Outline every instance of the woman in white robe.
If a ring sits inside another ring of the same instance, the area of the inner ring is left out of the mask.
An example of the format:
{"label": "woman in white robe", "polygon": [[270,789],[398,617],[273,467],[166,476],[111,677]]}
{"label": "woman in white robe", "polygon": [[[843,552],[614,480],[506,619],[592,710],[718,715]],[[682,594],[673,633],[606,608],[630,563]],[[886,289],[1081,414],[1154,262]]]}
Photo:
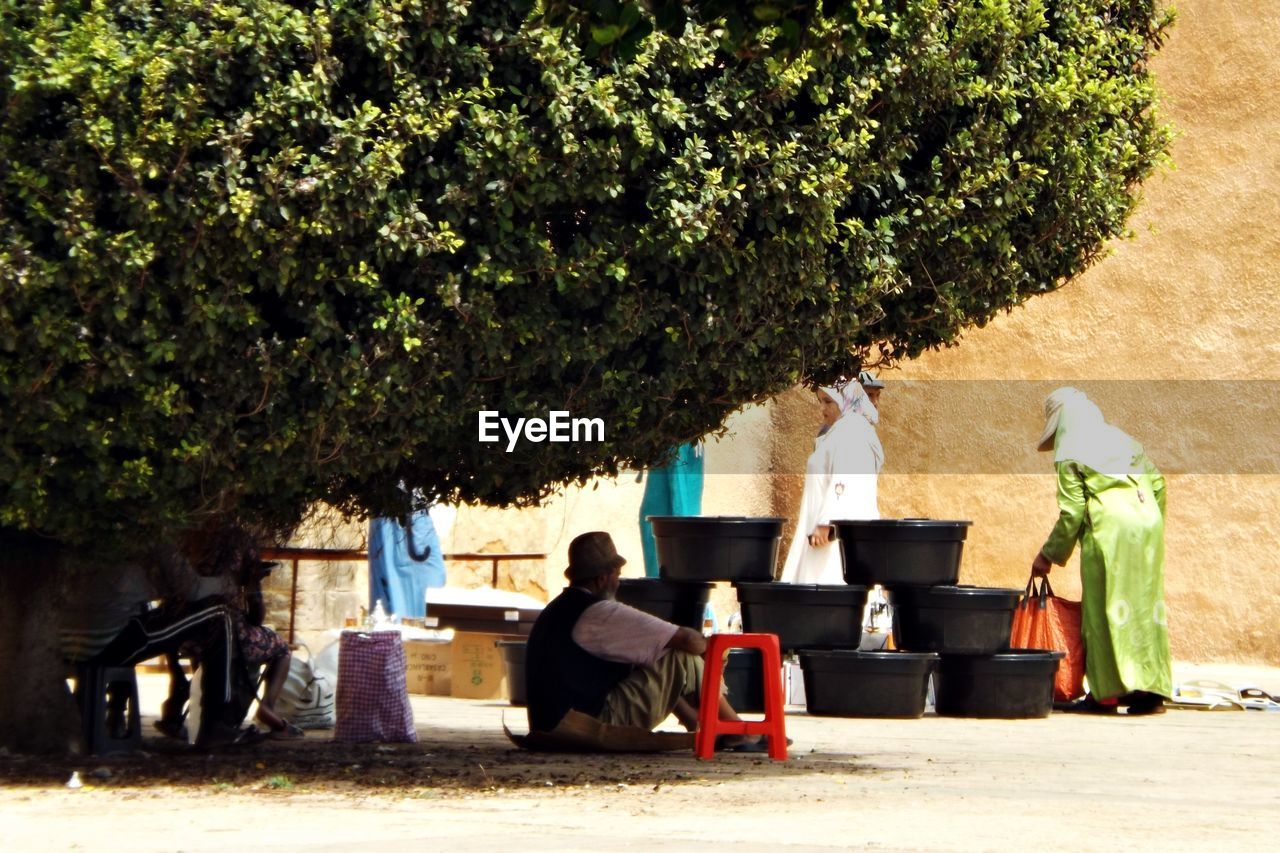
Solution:
{"label": "woman in white robe", "polygon": [[797,526],[780,579],[784,582],[806,584],[844,584],[843,569],[839,543],[834,538],[833,520],[879,518],[876,490],[878,474],[883,465],[884,452],[875,430],[879,415],[857,380],[842,386],[820,388],[816,394],[823,411],[823,423],[806,466],[805,483]]}

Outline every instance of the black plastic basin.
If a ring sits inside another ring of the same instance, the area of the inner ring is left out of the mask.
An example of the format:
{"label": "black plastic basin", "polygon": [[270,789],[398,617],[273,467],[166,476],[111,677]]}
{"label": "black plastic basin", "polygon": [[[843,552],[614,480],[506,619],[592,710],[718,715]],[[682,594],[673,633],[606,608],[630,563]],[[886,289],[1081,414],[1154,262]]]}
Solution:
{"label": "black plastic basin", "polygon": [[1009,647],[1013,615],[1022,590],[963,586],[904,587],[892,591],[889,596],[895,608],[893,630],[895,644],[898,648],[916,651],[934,651],[944,654],[972,654],[985,655],[1003,651]]}
{"label": "black plastic basin", "polygon": [[777,634],[782,649],[789,650],[804,648],[858,648],[861,639],[863,611],[867,595],[867,587],[852,585],[819,585],[737,582],[736,586],[745,632]]}
{"label": "black plastic basin", "polygon": [[501,640],[496,642],[503,658],[509,702],[514,706],[525,706],[527,702],[526,671],[526,640]]}
{"label": "black plastic basin", "polygon": [[923,715],[927,697],[929,676],[938,660],[937,654],[894,651],[867,652],[848,650],[801,650],[799,655],[803,674],[808,714],[828,716],[917,718]]}
{"label": "black plastic basin", "polygon": [[747,580],[769,581],[773,579],[782,527],[784,519],[767,517],[693,516],[682,517],[664,516],[649,516],[653,530],[662,579],[685,581],[724,581]]}
{"label": "black plastic basin", "polygon": [[943,716],[997,718],[1032,718],[1048,716],[1052,709],[1054,677],[1063,653],[1055,651],[1016,649],[990,655],[942,655],[934,676],[936,714]]}
{"label": "black plastic basin", "polygon": [[879,520],[833,520],[842,549],[846,583],[871,586],[878,583],[889,589],[901,586],[925,586],[955,583],[958,578],[962,549],[971,521],[963,520],[958,521],[919,519],[883,519]]}
{"label": "black plastic basin", "polygon": [[[727,657],[723,671],[723,678],[727,691],[727,697],[732,707],[738,712],[759,713],[765,711],[763,671],[760,651],[756,649],[731,649]],[[776,676],[781,680],[781,672]]]}
{"label": "black plastic basin", "polygon": [[710,582],[672,581],[654,578],[621,579],[616,598],[620,602],[673,623],[701,631],[703,622],[704,611],[714,584]]}

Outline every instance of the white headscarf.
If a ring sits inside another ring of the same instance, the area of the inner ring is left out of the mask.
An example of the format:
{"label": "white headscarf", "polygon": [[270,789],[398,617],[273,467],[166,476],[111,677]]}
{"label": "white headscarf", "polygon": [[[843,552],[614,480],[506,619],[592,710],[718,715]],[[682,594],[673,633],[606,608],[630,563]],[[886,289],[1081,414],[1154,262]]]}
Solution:
{"label": "white headscarf", "polygon": [[1046,424],[1038,443],[1038,449],[1044,451],[1053,450],[1055,462],[1074,461],[1079,462],[1098,472],[1118,476],[1136,473],[1135,458],[1142,448],[1130,436],[1106,422],[1101,411],[1083,392],[1070,386],[1057,389],[1048,396],[1045,403]]}
{"label": "white headscarf", "polygon": [[873,426],[878,425],[878,412],[861,385],[858,381],[851,381],[841,386],[825,386],[818,388],[820,392],[824,393],[838,404],[841,418],[851,410],[861,415]]}

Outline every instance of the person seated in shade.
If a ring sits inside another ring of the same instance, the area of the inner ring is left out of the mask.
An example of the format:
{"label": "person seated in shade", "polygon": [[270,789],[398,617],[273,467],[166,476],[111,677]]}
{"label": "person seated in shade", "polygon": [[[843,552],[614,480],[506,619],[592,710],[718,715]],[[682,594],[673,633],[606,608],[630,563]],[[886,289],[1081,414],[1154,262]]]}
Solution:
{"label": "person seated in shade", "polygon": [[[277,563],[261,560],[257,538],[250,531],[237,525],[216,526],[188,531],[183,542],[184,559],[190,563],[196,581],[189,588],[188,597],[221,604],[231,619],[234,663],[256,684],[260,667],[265,667],[262,695],[259,701],[255,720],[266,726],[272,738],[296,738],[305,736],[302,730],[279,715],[275,708],[289,671],[291,652],[287,642],[264,624],[266,613],[262,584]],[[199,645],[187,643],[167,654],[171,681],[170,695],[162,705],[162,715],[155,725],[162,733],[185,740],[187,736],[184,722],[190,689],[178,659],[182,655],[196,664],[204,664]]]}
{"label": "person seated in shade", "polygon": [[[131,666],[157,655],[175,654],[185,646],[199,649],[202,662],[202,722],[195,741],[198,747],[215,747],[252,742],[254,732],[240,728],[247,706],[236,701],[236,649],[231,609],[217,597],[191,599],[194,577],[189,564],[175,547],[157,546],[138,558],[113,565],[72,565],[75,579],[61,613],[60,633],[65,658],[72,663],[99,666]],[[124,727],[123,696],[111,696],[108,724],[115,728]],[[186,699],[184,694],[166,707],[179,710]],[[181,715],[173,719],[180,729]],[[183,676],[180,690],[188,685]]]}
{"label": "person seated in shade", "polygon": [[263,677],[264,685],[255,718],[268,728],[271,737],[279,739],[302,738],[305,734],[300,728],[284,718],[275,709],[289,673],[292,653],[287,643],[274,631],[264,625],[266,612],[262,583],[277,563],[261,559],[256,543],[244,548],[239,555],[239,569],[235,572],[239,593],[234,612],[237,640],[241,654],[246,664],[255,669],[260,666],[265,666]]}
{"label": "person seated in shade", "polygon": [[[619,555],[609,533],[597,531],[580,535],[570,543],[565,574],[571,584],[541,612],[531,631],[526,648],[527,713],[531,731],[551,732],[572,709],[610,725],[652,730],[671,713],[690,731],[696,730],[707,642],[700,632],[670,623],[615,600],[625,559]],[[722,737],[719,748],[746,751],[762,751],[768,746],[758,737]],[[717,697],[720,719],[739,720],[722,691]]]}

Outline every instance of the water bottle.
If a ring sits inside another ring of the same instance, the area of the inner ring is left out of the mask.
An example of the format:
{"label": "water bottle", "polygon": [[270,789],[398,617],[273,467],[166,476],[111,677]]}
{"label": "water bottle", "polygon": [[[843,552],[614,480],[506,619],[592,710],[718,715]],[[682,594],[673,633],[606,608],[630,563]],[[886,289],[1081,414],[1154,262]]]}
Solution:
{"label": "water bottle", "polygon": [[709,636],[717,632],[718,627],[715,613],[709,601],[704,607],[702,631],[704,636]]}
{"label": "water bottle", "polygon": [[380,598],[375,602],[375,607],[370,616],[370,627],[376,629],[384,626],[388,619],[387,614]]}

